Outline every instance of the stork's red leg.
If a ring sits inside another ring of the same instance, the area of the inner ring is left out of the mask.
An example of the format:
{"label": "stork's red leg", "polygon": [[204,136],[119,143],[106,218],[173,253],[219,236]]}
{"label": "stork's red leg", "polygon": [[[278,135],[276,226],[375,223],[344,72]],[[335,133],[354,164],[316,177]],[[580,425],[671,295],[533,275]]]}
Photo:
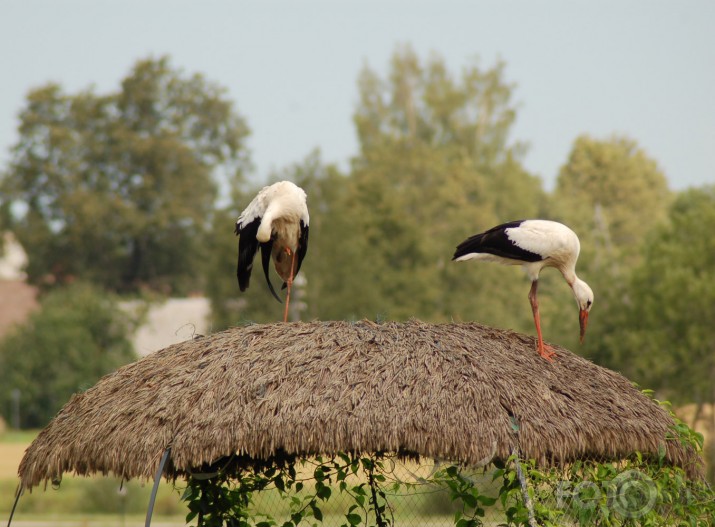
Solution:
{"label": "stork's red leg", "polygon": [[296,251],[286,248],[287,253],[291,254],[291,269],[289,278],[286,283],[287,289],[286,299],[284,313],[284,322],[288,322],[288,315],[290,299],[291,292],[294,275],[295,263]]}
{"label": "stork's red leg", "polygon": [[529,295],[528,295],[532,309],[538,339],[537,350],[540,356],[552,362],[553,358],[556,354],[550,346],[544,344],[542,334],[540,323],[540,317],[538,305],[537,292],[538,280],[533,280]]}

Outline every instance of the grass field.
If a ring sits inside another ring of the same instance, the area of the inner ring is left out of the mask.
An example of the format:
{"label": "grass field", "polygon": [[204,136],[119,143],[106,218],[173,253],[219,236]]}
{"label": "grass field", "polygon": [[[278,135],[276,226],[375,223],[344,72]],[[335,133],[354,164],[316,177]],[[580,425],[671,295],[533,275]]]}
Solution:
{"label": "grass field", "polygon": [[0,480],[4,480],[8,479],[17,478],[17,470],[21,459],[27,446],[25,443],[0,443]]}
{"label": "grass field", "polygon": [[0,481],[17,478],[17,470],[25,450],[38,433],[35,431],[21,431],[19,432],[6,432],[0,436]]}
{"label": "grass field", "polygon": [[[13,522],[17,527],[46,526],[78,526],[91,527],[144,525],[144,517],[150,494],[150,485],[132,481],[124,484],[122,494],[118,493],[120,483],[116,478],[104,477],[83,478],[79,477],[65,477],[59,489],[39,487],[21,497]],[[17,471],[24,452],[38,433],[33,431],[7,432],[0,436],[0,524],[4,525],[12,507],[18,482]],[[178,492],[170,485],[163,482],[157,497],[154,526],[161,527],[184,525],[185,508],[180,504]]]}

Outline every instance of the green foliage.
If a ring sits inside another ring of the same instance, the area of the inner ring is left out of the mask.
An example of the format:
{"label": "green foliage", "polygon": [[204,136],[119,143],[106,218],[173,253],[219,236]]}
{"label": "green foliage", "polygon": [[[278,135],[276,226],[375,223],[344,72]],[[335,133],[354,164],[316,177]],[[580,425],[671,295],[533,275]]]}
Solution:
{"label": "green foliage", "polygon": [[[595,292],[595,300],[583,353],[597,358],[602,364],[611,350],[604,343],[604,337],[625,323],[621,317],[624,303],[628,301],[627,286],[633,268],[642,261],[645,237],[655,227],[666,220],[671,196],[666,179],[653,160],[632,140],[622,137],[599,140],[584,135],[575,140],[567,161],[560,171],[552,202],[550,218],[566,223],[580,236],[581,252],[577,271],[580,277],[586,280]],[[571,349],[578,349],[577,314],[572,303],[563,300],[568,289],[560,278],[548,276],[549,282],[539,291],[545,300],[542,317],[551,339]]]}
{"label": "green foliage", "polygon": [[54,83],[31,91],[20,115],[19,140],[13,149],[11,163],[0,184],[3,210],[23,211],[12,227],[29,254],[29,277],[33,283],[67,282],[77,277],[116,291],[135,291],[148,288],[162,292],[186,293],[200,286],[204,235],[210,222],[217,194],[217,175],[222,174],[224,184],[231,190],[240,180],[246,160],[244,143],[248,129],[220,88],[204,80],[201,75],[186,76],[171,67],[167,58],[138,61],[118,92],[100,96],[91,91],[68,95]]}
{"label": "green foliage", "polygon": [[44,426],[68,400],[73,393],[89,388],[103,375],[134,359],[132,348],[127,338],[135,323],[121,312],[114,297],[85,284],[74,284],[50,293],[42,299],[40,310],[32,314],[27,322],[8,335],[0,344],[0,409],[9,422],[10,404],[13,390],[21,390],[21,424],[23,428]]}
{"label": "green foliage", "polygon": [[[470,272],[450,262],[455,245],[481,228],[487,228],[505,217],[536,215],[542,195],[538,180],[527,174],[518,162],[520,145],[509,145],[508,136],[516,112],[510,102],[512,87],[504,81],[503,64],[485,70],[475,64],[465,68],[459,78],[451,75],[441,57],[432,57],[424,66],[408,47],[394,54],[388,79],[383,79],[367,68],[359,80],[360,100],[355,116],[361,148],[349,179],[348,203],[341,210],[350,210],[352,240],[367,257],[354,258],[349,264],[333,271],[342,274],[344,284],[358,277],[362,293],[354,296],[356,316],[373,316],[378,312],[390,318],[405,319],[414,316],[438,321],[452,318],[477,318],[489,322],[500,316],[502,323],[520,325],[508,304],[510,295],[485,276],[496,276],[497,270],[489,267]],[[509,200],[502,193],[509,188],[519,188],[518,198]],[[496,296],[507,303],[506,309],[493,303],[487,308],[488,300]]]}
{"label": "green foliage", "polygon": [[468,477],[458,466],[449,466],[434,474],[432,482],[441,487],[445,487],[449,490],[450,498],[453,502],[457,502],[462,505],[454,514],[455,527],[474,527],[481,526],[486,515],[487,507],[493,506],[497,501],[497,497],[491,497],[482,493],[471,477]]}
{"label": "green foliage", "polygon": [[[395,525],[395,504],[402,496],[423,493],[445,492],[455,507],[447,510],[455,527],[476,527],[495,524],[510,526],[602,525],[611,527],[664,525],[709,526],[715,514],[715,492],[702,481],[689,479],[683,470],[666,464],[663,456],[644,456],[635,452],[631,457],[615,463],[584,459],[559,468],[542,468],[534,460],[522,460],[514,455],[488,470],[447,465],[433,473],[427,480],[419,478],[407,483],[393,476],[389,456],[381,454],[359,455],[344,454],[326,459],[285,460],[237,470],[230,459],[220,470],[210,466],[211,472],[195,475],[189,482],[183,497],[190,510],[186,521],[197,527],[231,525],[252,526],[256,527],[314,525],[326,522],[344,527],[367,526],[385,527]],[[255,502],[264,492],[277,492],[285,506],[276,509],[277,515],[257,513]],[[673,429],[672,440],[682,441],[698,449],[697,435],[679,422]],[[330,506],[330,502],[347,497],[340,510]],[[497,485],[491,485],[484,477],[490,477]]]}
{"label": "green foliage", "polygon": [[[582,240],[595,251],[593,256],[605,259],[619,252],[628,255],[638,251],[643,238],[652,228],[665,220],[671,197],[666,178],[657,165],[634,141],[620,136],[604,141],[582,136],[575,141],[567,162],[561,169],[558,177],[555,197],[559,204],[563,218],[581,233]],[[601,266],[606,267],[607,263],[602,260]]]}
{"label": "green foliage", "polygon": [[[323,506],[334,494],[330,483],[338,485],[339,493],[349,496],[355,501],[344,514],[344,520],[341,527],[352,527],[362,524],[368,525],[368,517],[371,513],[378,527],[388,527],[395,523],[389,512],[385,490],[380,486],[385,483],[384,468],[379,456],[367,456],[359,457],[342,454],[326,461],[319,457],[315,459],[312,477],[313,489],[309,492],[304,483],[305,479],[298,478],[297,464],[294,460],[258,465],[251,470],[245,469],[231,470],[233,459],[229,459],[221,468],[207,467],[208,473],[195,475],[190,479],[182,497],[189,509],[186,521],[190,523],[196,520],[199,527],[244,526],[267,527],[279,524],[269,515],[252,513],[250,509],[256,493],[270,489],[276,489],[283,500],[289,504],[288,520],[281,523],[281,527],[295,527],[305,520],[312,518],[318,522],[323,522]],[[348,478],[361,472],[367,477],[367,483],[348,484]],[[304,460],[299,462],[301,470],[312,462]]]}
{"label": "green foliage", "polygon": [[624,368],[625,372],[638,378],[640,382],[659,387],[661,392],[680,403],[684,401],[715,401],[714,379],[715,371],[715,288],[715,186],[687,191],[678,196],[669,213],[669,222],[656,229],[649,238],[643,263],[634,271],[629,291],[633,301],[624,307],[625,324],[613,337],[622,337],[623,343],[617,350],[624,354],[641,354],[641,360]]}
{"label": "green foliage", "polygon": [[[455,246],[468,236],[501,220],[537,216],[544,199],[539,180],[525,172],[519,160],[522,147],[507,140],[516,113],[510,101],[512,88],[504,79],[503,64],[486,70],[473,63],[458,78],[450,74],[443,60],[436,56],[423,65],[411,50],[405,48],[394,55],[389,76],[384,79],[370,69],[364,69],[359,81],[360,99],[355,117],[361,149],[348,176],[321,162],[317,152],[277,176],[295,181],[306,189],[311,213],[311,236],[308,254],[301,273],[307,278],[305,318],[347,319],[374,318],[406,319],[414,316],[428,320],[471,319],[525,330],[532,326],[526,296],[526,285],[517,280],[505,286],[494,279],[508,271],[519,277],[517,268],[507,271],[489,265],[477,268],[450,262]],[[280,317],[277,306],[264,310],[271,301],[262,284],[254,285],[238,300],[246,302],[245,310],[226,315],[225,306],[236,306],[237,289],[235,284],[210,288],[219,326],[246,320],[274,320]],[[251,191],[232,210],[236,215],[253,195]],[[228,257],[221,256],[222,275],[228,275]],[[223,232],[225,237],[232,225],[226,224]]]}

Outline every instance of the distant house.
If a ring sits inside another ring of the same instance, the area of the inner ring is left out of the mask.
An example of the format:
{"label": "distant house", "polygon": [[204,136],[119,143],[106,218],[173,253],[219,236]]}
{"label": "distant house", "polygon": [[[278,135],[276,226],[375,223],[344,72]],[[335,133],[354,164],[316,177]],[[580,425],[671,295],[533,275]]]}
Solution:
{"label": "distant house", "polygon": [[[208,320],[210,313],[210,305],[208,299],[200,297],[190,298],[173,298],[161,303],[146,304],[142,301],[127,301],[120,304],[122,308],[129,312],[147,311],[144,324],[139,327],[131,339],[137,355],[143,356],[173,344],[187,340],[198,334],[209,333]],[[16,324],[24,322],[32,311],[38,307],[37,295],[39,290],[26,283],[27,276],[24,270],[28,263],[28,255],[12,233],[4,232],[0,249],[0,340]]]}
{"label": "distant house", "polygon": [[21,244],[18,242],[13,233],[7,231],[2,234],[2,241],[0,244],[0,280],[5,281],[25,281],[27,276],[24,270],[28,263],[28,256]]}
{"label": "distant house", "polygon": [[208,299],[203,297],[191,297],[189,298],[171,298],[160,304],[147,304],[142,301],[127,301],[120,304],[123,309],[131,313],[135,313],[144,309],[148,309],[143,325],[139,327],[131,340],[137,355],[143,356],[173,344],[188,340],[199,334],[205,335],[209,332],[208,321],[210,313],[210,304]]}
{"label": "distant house", "polygon": [[0,244],[0,338],[1,340],[14,325],[24,322],[32,311],[38,307],[37,296],[38,290],[25,282],[27,276],[24,270],[28,262],[28,257],[23,248],[12,233],[6,231],[2,236],[2,244]]}

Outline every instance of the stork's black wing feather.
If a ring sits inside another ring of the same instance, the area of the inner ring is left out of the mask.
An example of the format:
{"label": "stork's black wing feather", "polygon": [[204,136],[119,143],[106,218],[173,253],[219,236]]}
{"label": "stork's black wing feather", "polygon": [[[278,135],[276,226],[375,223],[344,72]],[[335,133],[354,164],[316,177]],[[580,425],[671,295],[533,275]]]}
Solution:
{"label": "stork's black wing feather", "polygon": [[513,241],[509,239],[506,230],[512,228],[517,228],[522,224],[524,220],[519,220],[506,223],[496,226],[482,233],[470,237],[458,245],[453,257],[453,260],[466,255],[476,253],[486,253],[505,258],[526,262],[536,262],[544,259],[543,256],[524,249],[516,245]]}
{"label": "stork's black wing feather", "polygon": [[307,253],[308,248],[309,226],[302,221],[301,219],[300,223],[301,233],[298,244],[297,255],[297,264],[295,274],[299,273],[303,260]]}
{"label": "stork's black wing feather", "polygon": [[[301,268],[302,262],[305,257],[307,252],[308,244],[309,227],[301,219],[300,223],[301,233],[299,237],[298,246],[296,253],[297,262],[296,265],[295,275],[297,275]],[[287,287],[287,283],[283,282],[281,289],[285,289]]]}
{"label": "stork's black wing feather", "polygon": [[274,297],[282,304],[282,301],[276,292],[270,280],[269,275],[269,266],[271,258],[272,249],[273,245],[273,241],[272,239],[267,242],[260,244],[261,251],[262,263],[263,268],[267,283],[270,290]]}
{"label": "stork's black wing feather", "polygon": [[238,251],[237,276],[240,290],[244,291],[248,288],[255,255],[259,247],[259,243],[256,237],[261,220],[260,216],[251,222],[244,225],[236,224],[235,234],[239,236]]}

